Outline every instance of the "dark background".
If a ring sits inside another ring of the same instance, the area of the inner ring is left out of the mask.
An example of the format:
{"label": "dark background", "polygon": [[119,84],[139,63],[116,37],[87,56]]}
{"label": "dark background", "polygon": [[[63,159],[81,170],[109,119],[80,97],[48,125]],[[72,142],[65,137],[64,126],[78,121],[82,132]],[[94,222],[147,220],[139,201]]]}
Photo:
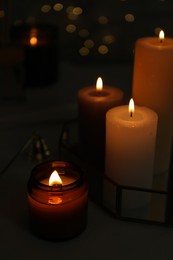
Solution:
{"label": "dark background", "polygon": [[[98,63],[102,62],[107,63],[127,62],[132,61],[133,57],[134,42],[137,38],[145,36],[156,36],[162,28],[165,32],[166,37],[173,37],[173,0],[112,0],[102,1],[98,0],[68,1],[59,1],[51,0],[43,1],[27,0],[23,1],[17,0],[9,1],[5,0],[0,2],[0,20],[1,44],[9,40],[9,32],[11,26],[18,26],[24,23],[32,24],[38,22],[55,25],[59,31],[58,45],[59,51],[59,59],[82,63],[90,62]],[[80,7],[79,14],[75,14],[74,7]],[[57,9],[61,3],[63,8],[59,11]],[[66,32],[71,29],[74,32]],[[73,27],[66,27],[70,24]],[[90,40],[89,42],[85,40]]]}

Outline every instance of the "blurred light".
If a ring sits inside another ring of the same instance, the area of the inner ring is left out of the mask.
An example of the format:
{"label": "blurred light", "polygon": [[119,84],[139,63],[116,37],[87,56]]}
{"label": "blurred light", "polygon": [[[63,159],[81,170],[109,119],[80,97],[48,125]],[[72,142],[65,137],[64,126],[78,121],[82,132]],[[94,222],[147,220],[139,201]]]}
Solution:
{"label": "blurred light", "polygon": [[56,3],[53,7],[54,10],[57,11],[61,11],[63,8],[63,4],[59,3]]}
{"label": "blurred light", "polygon": [[75,7],[72,12],[73,12],[74,15],[79,15],[83,13],[83,12],[82,8],[79,7]]}
{"label": "blurred light", "polygon": [[79,32],[79,36],[83,38],[85,38],[89,36],[89,31],[86,29],[81,29]]}
{"label": "blurred light", "polygon": [[82,56],[87,56],[89,53],[90,52],[88,48],[84,47],[83,47],[79,49],[79,54]]}
{"label": "blurred light", "polygon": [[115,37],[112,35],[106,35],[104,36],[103,36],[102,40],[104,44],[113,44],[111,43],[115,42]]}
{"label": "blurred light", "polygon": [[68,14],[73,12],[74,6],[68,6],[66,9],[66,11]]}
{"label": "blurred light", "polygon": [[105,45],[100,45],[98,48],[98,52],[103,55],[107,54],[109,50],[107,46]]}
{"label": "blurred light", "polygon": [[29,16],[26,20],[27,23],[31,24],[35,23],[35,19],[36,21],[35,17]]}
{"label": "blurred light", "polygon": [[90,48],[94,47],[94,41],[89,39],[87,40],[85,40],[84,45],[85,47]]}
{"label": "blurred light", "polygon": [[37,45],[38,41],[37,37],[34,36],[30,38],[30,44],[33,46]]}
{"label": "blurred light", "polygon": [[21,20],[17,19],[14,23],[15,26],[18,26],[22,24],[24,22]]}
{"label": "blurred light", "polygon": [[36,28],[32,28],[30,32],[30,36],[36,36],[38,33],[38,29]]}
{"label": "blurred light", "polygon": [[0,18],[4,18],[5,16],[5,11],[4,10],[0,10]]}
{"label": "blurred light", "polygon": [[135,20],[135,19],[134,15],[129,13],[130,14],[126,14],[125,16],[125,20],[128,22],[134,22]]}
{"label": "blurred light", "polygon": [[102,16],[98,17],[98,22],[101,24],[107,24],[108,22],[108,18],[105,16]]}
{"label": "blurred light", "polygon": [[159,34],[162,29],[160,27],[156,27],[154,30],[155,33],[158,37],[159,35]]}
{"label": "blurred light", "polygon": [[47,4],[46,4],[41,7],[41,11],[44,13],[48,13],[51,9],[51,6]]}
{"label": "blurred light", "polygon": [[78,16],[72,13],[68,13],[67,17],[69,17],[67,18],[71,20],[75,20],[79,17]]}
{"label": "blurred light", "polygon": [[70,24],[66,26],[66,31],[70,33],[72,33],[76,31],[76,26],[74,24]]}

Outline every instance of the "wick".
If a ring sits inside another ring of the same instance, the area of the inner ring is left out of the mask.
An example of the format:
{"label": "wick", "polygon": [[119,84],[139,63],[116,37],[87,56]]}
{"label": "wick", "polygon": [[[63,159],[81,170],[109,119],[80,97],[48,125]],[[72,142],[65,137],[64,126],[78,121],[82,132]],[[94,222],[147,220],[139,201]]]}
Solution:
{"label": "wick", "polygon": [[163,43],[163,39],[160,39],[160,43]]}
{"label": "wick", "polygon": [[131,110],[130,115],[131,118],[133,116],[133,112]]}
{"label": "wick", "polygon": [[57,189],[57,187],[60,191],[62,188],[62,184],[58,184],[54,183],[56,184],[51,185],[51,190]]}

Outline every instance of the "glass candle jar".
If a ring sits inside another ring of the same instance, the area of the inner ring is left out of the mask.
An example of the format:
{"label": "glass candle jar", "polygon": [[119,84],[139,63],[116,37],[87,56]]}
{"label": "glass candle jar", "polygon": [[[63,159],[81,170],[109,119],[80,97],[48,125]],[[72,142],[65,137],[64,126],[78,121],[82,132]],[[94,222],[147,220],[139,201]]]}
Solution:
{"label": "glass candle jar", "polygon": [[[30,223],[32,232],[38,236],[50,240],[62,240],[69,239],[81,233],[85,229],[87,221],[87,213],[88,193],[87,184],[81,169],[77,166],[69,162],[59,161],[50,161],[37,165],[32,171],[27,186],[28,188],[27,195],[29,207]],[[51,184],[51,178],[55,172],[58,174],[58,180],[54,179]]]}

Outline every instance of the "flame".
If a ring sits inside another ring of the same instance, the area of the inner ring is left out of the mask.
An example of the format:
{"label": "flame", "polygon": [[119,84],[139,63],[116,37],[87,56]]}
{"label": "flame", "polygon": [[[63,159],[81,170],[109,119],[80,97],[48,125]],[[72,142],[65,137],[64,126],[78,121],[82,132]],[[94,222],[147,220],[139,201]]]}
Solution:
{"label": "flame", "polygon": [[159,34],[160,43],[161,42],[164,40],[164,31],[162,29]]}
{"label": "flame", "polygon": [[49,181],[49,186],[57,185],[58,184],[62,184],[62,181],[57,171],[55,169],[55,172],[54,170],[50,176]]}
{"label": "flame", "polygon": [[38,40],[36,36],[32,36],[31,38],[30,36],[30,44],[33,46],[37,45],[38,41]]}
{"label": "flame", "polygon": [[102,91],[103,87],[103,82],[101,77],[100,76],[97,80],[96,85],[96,90],[98,91]]}
{"label": "flame", "polygon": [[133,114],[135,109],[134,102],[134,101],[131,97],[129,104],[129,112],[131,118]]}

